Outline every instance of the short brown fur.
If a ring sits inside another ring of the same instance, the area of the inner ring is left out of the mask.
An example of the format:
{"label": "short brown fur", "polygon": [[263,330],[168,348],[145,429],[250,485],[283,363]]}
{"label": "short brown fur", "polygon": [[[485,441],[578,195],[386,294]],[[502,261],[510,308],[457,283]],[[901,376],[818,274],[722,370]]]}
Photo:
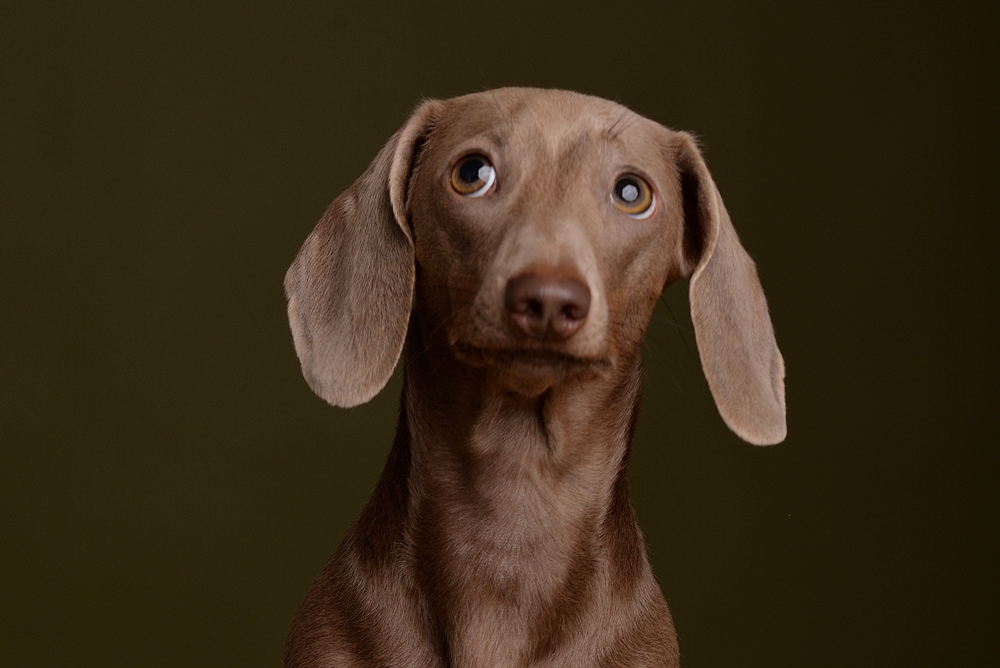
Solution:
{"label": "short brown fur", "polygon": [[[784,369],[754,265],[741,247],[695,142],[609,101],[560,90],[503,89],[421,105],[357,182],[331,205],[286,275],[290,322],[305,377],[320,396],[337,406],[353,406],[368,400],[384,386],[402,352],[406,362],[397,437],[372,497],[310,590],[294,621],[285,652],[286,668],[353,667],[678,666],[679,653],[671,617],[648,562],[628,492],[627,469],[641,386],[641,343],[660,292],[675,279],[690,276],[690,300],[698,345],[709,384],[724,420],[738,435],[757,445],[785,438]],[[564,329],[521,330],[503,298],[513,278],[527,272],[571,283],[588,296],[585,316]],[[656,200],[647,219],[632,219],[616,209],[609,193],[622,174],[635,174],[650,184]],[[471,199],[450,186],[452,168],[470,153],[489,157],[497,179],[487,193]]]}

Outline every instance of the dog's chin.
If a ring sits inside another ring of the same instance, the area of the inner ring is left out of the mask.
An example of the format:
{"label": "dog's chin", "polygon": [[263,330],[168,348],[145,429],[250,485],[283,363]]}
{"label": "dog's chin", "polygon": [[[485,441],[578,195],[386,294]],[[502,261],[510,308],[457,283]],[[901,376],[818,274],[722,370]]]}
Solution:
{"label": "dog's chin", "polygon": [[468,365],[484,369],[492,383],[506,390],[531,397],[537,396],[560,384],[604,375],[611,366],[610,359],[575,356],[566,352],[544,348],[488,348],[465,343],[456,343],[452,347],[458,359]]}

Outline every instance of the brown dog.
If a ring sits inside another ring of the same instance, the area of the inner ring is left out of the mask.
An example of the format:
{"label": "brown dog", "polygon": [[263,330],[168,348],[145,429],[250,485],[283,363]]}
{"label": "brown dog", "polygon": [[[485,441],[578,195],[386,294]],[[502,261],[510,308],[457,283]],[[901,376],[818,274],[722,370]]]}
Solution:
{"label": "brown dog", "polygon": [[348,666],[352,667],[677,666],[679,653],[670,614],[647,559],[628,493],[627,468],[641,385],[641,344],[658,297],[672,280],[690,276],[690,306],[703,367],[723,420],[743,439],[763,446],[785,438],[784,369],[754,265],[741,246],[695,141],[611,102],[561,90],[504,89],[422,104],[355,183],[332,203],[285,276],[289,317],[304,375],[317,395],[344,408],[366,402],[383,388],[405,348],[404,385],[397,437],[372,497],[312,587],[296,616],[285,652],[285,667]]}

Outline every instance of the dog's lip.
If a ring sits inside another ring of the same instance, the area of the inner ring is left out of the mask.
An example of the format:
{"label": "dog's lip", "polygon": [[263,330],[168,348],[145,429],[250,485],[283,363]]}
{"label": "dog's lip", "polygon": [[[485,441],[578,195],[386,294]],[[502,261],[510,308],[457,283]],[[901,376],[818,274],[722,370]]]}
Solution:
{"label": "dog's lip", "polygon": [[610,360],[603,357],[585,357],[546,347],[514,347],[483,346],[465,342],[456,342],[453,347],[460,357],[471,363],[479,365],[494,364],[507,365],[536,365],[540,367],[558,367],[563,369],[580,368],[584,367],[596,370],[605,370],[611,366]]}

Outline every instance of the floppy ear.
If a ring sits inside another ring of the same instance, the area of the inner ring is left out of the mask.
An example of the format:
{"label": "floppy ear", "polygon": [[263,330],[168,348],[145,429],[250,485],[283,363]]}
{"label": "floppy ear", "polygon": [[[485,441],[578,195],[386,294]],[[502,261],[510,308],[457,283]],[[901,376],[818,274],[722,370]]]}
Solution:
{"label": "floppy ear", "polygon": [[677,133],[679,144],[678,159],[684,204],[684,253],[690,264],[695,265],[689,284],[689,299],[695,334],[704,372],[719,411],[725,422],[738,436],[755,445],[771,445],[785,440],[786,432],[783,359],[777,347],[765,297],[752,260],[741,245],[721,198],[694,140],[686,133]]}
{"label": "floppy ear", "polygon": [[400,356],[408,325],[415,277],[414,246],[406,215],[407,188],[418,145],[430,128],[438,102],[425,102],[387,143],[362,176],[330,205],[303,245],[285,277],[289,321],[303,374],[311,388],[328,403],[349,408],[368,401],[386,385]]}

